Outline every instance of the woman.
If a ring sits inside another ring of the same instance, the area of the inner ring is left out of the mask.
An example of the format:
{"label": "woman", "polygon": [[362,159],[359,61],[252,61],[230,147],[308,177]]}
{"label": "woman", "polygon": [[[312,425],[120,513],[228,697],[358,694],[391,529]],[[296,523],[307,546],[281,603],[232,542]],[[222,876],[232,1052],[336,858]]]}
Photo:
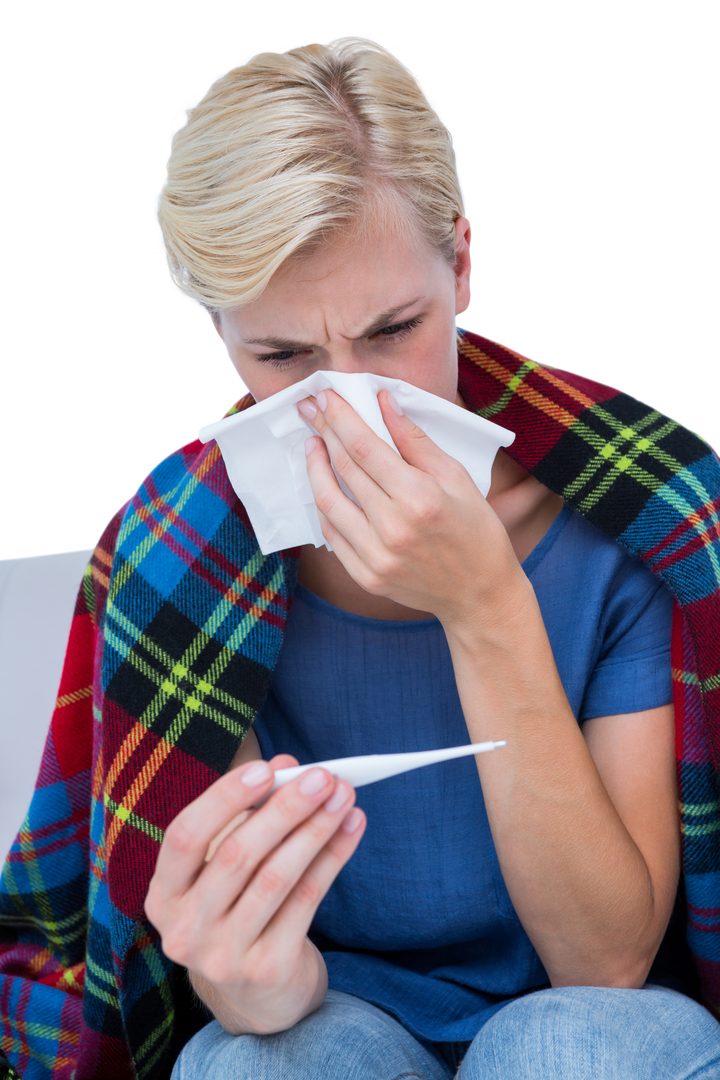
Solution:
{"label": "woman", "polygon": [[[86,656],[101,655],[95,692],[104,723],[95,737],[94,789],[106,806],[94,819],[84,1015],[76,1015],[76,1076],[127,1075],[126,1038],[137,1075],[155,1076],[200,1025],[174,1066],[173,1077],[267,1077],[478,1077],[708,1077],[720,1071],[720,1025],[692,998],[694,977],[666,935],[678,889],[680,858],[670,657],[672,594],[659,577],[570,507],[569,501],[624,542],[639,518],[629,490],[656,450],[670,476],[707,460],[705,444],[605,387],[546,372],[473,335],[456,336],[455,319],[469,303],[470,227],[463,213],[449,137],[404,68],[367,41],[261,56],[216,83],[176,137],[159,213],[172,270],[180,286],[206,306],[253,401],[262,400],[319,369],[391,375],[518,430],[514,459],[500,451],[485,500],[461,466],[436,446],[381,392],[379,405],[399,456],[332,389],[301,402],[299,409],[318,434],[306,443],[308,472],[330,550],[310,547],[262,559],[214,447],[190,446],[154,471],[96,554],[96,607]],[[504,751],[397,778],[357,793],[322,769],[309,770],[254,810],[279,767],[347,754],[432,747],[493,738],[508,741]],[[183,997],[177,974],[184,966],[206,1013],[171,1021]],[[528,421],[528,408],[541,412],[538,378],[549,388],[547,422]],[[561,446],[552,424],[569,431],[594,457]],[[57,991],[77,950],[46,978]],[[330,462],[360,504],[343,495]],[[26,1076],[45,1075],[30,1053]],[[87,596],[76,618],[92,621]]]}

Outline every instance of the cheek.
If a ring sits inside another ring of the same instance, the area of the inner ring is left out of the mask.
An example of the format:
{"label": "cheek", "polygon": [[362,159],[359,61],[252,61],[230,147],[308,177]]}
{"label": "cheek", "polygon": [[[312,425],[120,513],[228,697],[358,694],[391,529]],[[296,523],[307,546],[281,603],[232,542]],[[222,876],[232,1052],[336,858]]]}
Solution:
{"label": "cheek", "polygon": [[261,401],[283,389],[293,381],[286,372],[275,371],[270,365],[265,366],[245,357],[234,356],[229,352],[232,364],[247,389],[256,401]]}
{"label": "cheek", "polygon": [[420,374],[427,380],[439,382],[444,381],[448,369],[448,365],[445,361],[442,354],[434,352],[429,354],[425,353],[414,366],[414,370]]}
{"label": "cheek", "polygon": [[436,341],[418,357],[413,367],[413,377],[407,380],[435,395],[454,402],[457,389],[457,349],[454,329],[450,343],[444,335]]}
{"label": "cheek", "polygon": [[304,369],[292,368],[285,371],[273,369],[270,365],[266,367],[255,362],[238,372],[243,382],[256,402],[264,400],[294,384],[301,381],[311,374],[314,368],[308,370]]}

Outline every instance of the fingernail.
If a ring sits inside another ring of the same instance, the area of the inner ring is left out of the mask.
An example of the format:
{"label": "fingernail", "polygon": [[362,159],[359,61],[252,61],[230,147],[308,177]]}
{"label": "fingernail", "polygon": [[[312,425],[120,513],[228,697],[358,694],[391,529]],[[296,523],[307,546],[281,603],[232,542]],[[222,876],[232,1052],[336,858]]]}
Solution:
{"label": "fingernail", "polygon": [[256,761],[242,774],[242,783],[247,786],[252,787],[258,786],[270,779],[272,775],[272,771],[267,763],[263,761]]}
{"label": "fingernail", "polygon": [[341,827],[344,832],[351,834],[357,831],[363,820],[363,812],[355,806],[348,814],[342,824]]}
{"label": "fingernail", "polygon": [[306,419],[311,420],[314,418],[317,412],[317,406],[309,399],[305,399],[300,401],[297,406],[299,411]]}
{"label": "fingernail", "polygon": [[317,768],[313,768],[303,774],[299,786],[300,793],[304,795],[311,795],[316,793],[325,786],[327,774],[322,770]]}
{"label": "fingernail", "polygon": [[316,443],[316,437],[310,437],[304,442],[306,458],[315,449]]}
{"label": "fingernail", "polygon": [[344,785],[338,784],[334,792],[325,803],[325,809],[332,813],[339,811],[348,802],[349,796],[349,791]]}
{"label": "fingernail", "polygon": [[400,405],[393,395],[389,391],[387,399],[389,404],[399,417],[400,416],[404,415],[403,411]]}
{"label": "fingernail", "polygon": [[325,391],[322,391],[316,395],[316,400],[319,408],[323,413],[326,409],[327,405],[327,397]]}

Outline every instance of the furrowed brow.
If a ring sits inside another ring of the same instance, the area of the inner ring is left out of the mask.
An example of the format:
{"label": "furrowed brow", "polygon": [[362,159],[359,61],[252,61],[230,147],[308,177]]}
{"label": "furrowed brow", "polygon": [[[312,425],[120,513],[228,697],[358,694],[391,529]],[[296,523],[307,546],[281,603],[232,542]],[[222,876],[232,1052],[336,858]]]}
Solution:
{"label": "furrowed brow", "polygon": [[[389,326],[405,311],[424,297],[418,296],[402,304],[379,315],[355,340],[360,340]],[[245,339],[245,344],[259,346],[277,351],[296,351],[313,347],[306,342],[300,342],[282,338],[268,337],[270,338],[253,338]]]}

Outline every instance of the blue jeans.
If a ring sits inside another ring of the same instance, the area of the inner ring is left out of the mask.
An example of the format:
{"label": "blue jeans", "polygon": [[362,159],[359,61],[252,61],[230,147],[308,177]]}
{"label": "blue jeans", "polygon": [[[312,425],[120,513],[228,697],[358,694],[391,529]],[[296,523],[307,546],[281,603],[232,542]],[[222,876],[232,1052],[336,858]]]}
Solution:
{"label": "blue jeans", "polygon": [[187,1044],[172,1073],[173,1080],[442,1080],[456,1076],[463,1080],[718,1080],[720,1076],[720,1025],[703,1007],[675,991],[653,986],[638,990],[574,987],[539,991],[513,1001],[493,1016],[470,1044],[436,1047],[422,1044],[389,1014],[354,996],[330,990],[322,1007],[287,1031],[266,1036],[230,1036],[216,1021],[208,1025]]}

